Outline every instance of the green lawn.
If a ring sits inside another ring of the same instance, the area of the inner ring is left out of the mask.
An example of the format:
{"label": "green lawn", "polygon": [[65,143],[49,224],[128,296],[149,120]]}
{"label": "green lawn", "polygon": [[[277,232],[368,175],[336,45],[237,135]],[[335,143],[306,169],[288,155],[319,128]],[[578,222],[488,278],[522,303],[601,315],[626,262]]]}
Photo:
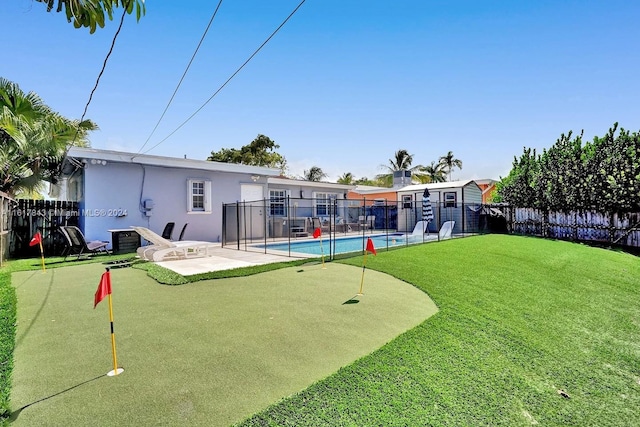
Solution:
{"label": "green lawn", "polygon": [[[39,271],[11,275],[18,297],[18,331],[11,405],[14,411],[27,404],[37,402],[14,415],[17,425],[211,425],[238,422],[243,426],[479,426],[637,426],[640,415],[640,264],[635,256],[571,243],[502,235],[488,235],[415,246],[368,256],[364,296],[359,304],[344,304],[359,287],[361,257],[330,263],[325,272],[317,266],[301,266],[239,278],[205,281],[172,287],[149,282],[143,271],[130,269],[114,270],[114,275],[132,275],[115,295],[116,329],[124,374],[114,379],[102,376],[110,364],[105,304],[90,309],[101,266],[60,269],[49,283]],[[377,337],[385,325],[416,311],[426,318],[421,300],[427,293],[441,311],[389,342],[390,338],[417,319],[407,322],[367,348],[382,347],[352,363],[338,362],[304,379],[307,369],[315,371],[332,355],[326,344],[329,333],[345,334],[337,353]],[[285,325],[304,320],[308,322],[293,335]],[[384,287],[388,277],[373,270],[398,278],[390,291]],[[275,294],[266,304],[259,294],[274,290]],[[336,271],[326,282],[313,277]],[[262,329],[246,336],[247,325]],[[219,313],[212,307],[229,307],[229,312]],[[291,357],[286,363],[271,351]],[[236,371],[227,359],[239,359]],[[318,338],[319,328],[330,326]],[[255,341],[267,333],[268,341]]]}
{"label": "green lawn", "polygon": [[[437,315],[365,358],[246,421],[240,425],[341,426],[523,426],[535,424],[550,426],[638,426],[640,422],[640,261],[634,256],[571,243],[501,235],[488,235],[419,246],[381,254],[370,261],[369,266],[414,284],[432,297],[440,309]],[[359,259],[345,261],[357,265]]]}
{"label": "green lawn", "polygon": [[19,300],[11,400],[11,420],[18,426],[53,425],[183,425],[222,426],[237,422],[283,397],[299,391],[373,351],[438,311],[428,296],[410,285],[376,271],[367,271],[364,296],[352,300],[359,287],[361,268],[335,263],[322,270],[320,263],[314,263],[245,277],[201,281],[180,286],[160,286],[142,270],[129,268],[112,270],[114,318],[119,364],[126,369],[119,377],[105,377],[105,373],[112,369],[107,301],[93,309],[93,296],[104,268],[100,263],[40,271],[14,272],[11,278]]}

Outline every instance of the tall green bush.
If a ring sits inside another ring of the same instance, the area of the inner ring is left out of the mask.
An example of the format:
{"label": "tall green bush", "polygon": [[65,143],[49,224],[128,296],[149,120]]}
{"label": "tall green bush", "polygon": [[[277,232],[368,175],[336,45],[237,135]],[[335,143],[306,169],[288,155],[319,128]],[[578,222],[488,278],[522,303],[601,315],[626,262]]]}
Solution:
{"label": "tall green bush", "polygon": [[595,137],[592,142],[583,143],[583,134],[573,137],[572,132],[562,134],[555,144],[540,155],[530,148],[524,148],[524,152],[519,159],[514,158],[513,167],[508,176],[501,179],[497,186],[498,200],[509,203],[516,207],[533,207],[552,211],[595,210],[603,212],[630,212],[640,210],[640,133],[636,132],[632,133],[622,128],[617,132],[618,124],[616,123],[603,138]]}

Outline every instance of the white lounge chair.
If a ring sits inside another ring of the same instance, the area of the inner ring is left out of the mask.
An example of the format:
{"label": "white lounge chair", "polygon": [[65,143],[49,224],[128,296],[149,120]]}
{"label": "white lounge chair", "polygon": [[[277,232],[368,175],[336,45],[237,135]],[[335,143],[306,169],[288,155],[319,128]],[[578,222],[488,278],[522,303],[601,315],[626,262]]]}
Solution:
{"label": "white lounge chair", "polygon": [[137,249],[137,253],[140,258],[151,261],[163,261],[173,259],[180,259],[202,257],[211,255],[210,250],[218,245],[212,243],[203,241],[171,241],[144,227],[132,226],[131,228],[135,230],[139,235],[153,245],[143,246]]}
{"label": "white lounge chair", "polygon": [[452,237],[452,232],[455,225],[455,221],[447,221],[443,223],[439,232],[439,240],[447,239]]}
{"label": "white lounge chair", "polygon": [[416,224],[410,236],[421,236],[428,233],[428,223],[422,220],[421,220],[416,223]]}

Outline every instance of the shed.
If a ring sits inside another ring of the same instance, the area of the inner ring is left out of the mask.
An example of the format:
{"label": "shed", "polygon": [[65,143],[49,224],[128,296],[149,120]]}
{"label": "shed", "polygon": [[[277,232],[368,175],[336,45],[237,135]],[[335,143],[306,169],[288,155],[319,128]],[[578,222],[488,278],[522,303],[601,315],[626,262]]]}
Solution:
{"label": "shed", "polygon": [[425,188],[429,189],[430,195],[430,201],[433,207],[434,221],[429,224],[429,232],[437,232],[441,224],[450,220],[455,221],[454,233],[467,232],[479,219],[480,210],[482,203],[482,190],[474,180],[463,180],[450,182],[408,185],[397,190],[398,212],[398,231],[412,231],[417,221],[421,220],[422,204],[422,199]]}

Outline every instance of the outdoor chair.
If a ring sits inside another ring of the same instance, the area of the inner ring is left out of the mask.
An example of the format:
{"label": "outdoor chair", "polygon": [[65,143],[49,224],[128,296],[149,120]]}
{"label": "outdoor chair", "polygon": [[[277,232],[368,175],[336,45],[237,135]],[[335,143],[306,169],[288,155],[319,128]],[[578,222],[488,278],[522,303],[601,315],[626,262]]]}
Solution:
{"label": "outdoor chair", "polygon": [[182,241],[184,237],[185,231],[188,225],[186,222],[182,229],[179,236],[179,241]]}
{"label": "outdoor chair", "polygon": [[452,237],[452,232],[455,225],[455,221],[447,221],[443,223],[439,232],[439,240],[447,239]]}
{"label": "outdoor chair", "polygon": [[165,226],[161,236],[165,239],[171,240],[172,233],[175,226],[175,222],[168,222]]}
{"label": "outdoor chair", "polygon": [[77,259],[84,255],[89,256],[100,252],[109,253],[107,249],[109,242],[101,241],[91,241],[87,242],[83,234],[79,228],[75,226],[61,226],[59,230],[63,236],[66,244],[62,254],[64,257],[65,262],[69,255],[77,255]]}
{"label": "outdoor chair", "polygon": [[375,215],[370,215],[372,216],[367,216],[366,219],[367,227],[371,229],[375,229]]}
{"label": "outdoor chair", "polygon": [[174,259],[185,259],[190,258],[203,257],[211,255],[210,250],[218,246],[214,243],[202,241],[171,241],[144,227],[132,226],[131,228],[134,230],[151,245],[141,247],[137,249],[137,255],[142,259],[150,261],[162,261]]}
{"label": "outdoor chair", "polygon": [[314,230],[318,228],[323,232],[328,232],[329,230],[329,224],[328,222],[324,222],[318,217],[313,217],[311,218],[312,224],[312,229]]}
{"label": "outdoor chair", "polygon": [[359,229],[363,229],[365,230],[368,228],[369,224],[367,221],[367,217],[360,215],[362,216],[358,216],[358,225]]}

